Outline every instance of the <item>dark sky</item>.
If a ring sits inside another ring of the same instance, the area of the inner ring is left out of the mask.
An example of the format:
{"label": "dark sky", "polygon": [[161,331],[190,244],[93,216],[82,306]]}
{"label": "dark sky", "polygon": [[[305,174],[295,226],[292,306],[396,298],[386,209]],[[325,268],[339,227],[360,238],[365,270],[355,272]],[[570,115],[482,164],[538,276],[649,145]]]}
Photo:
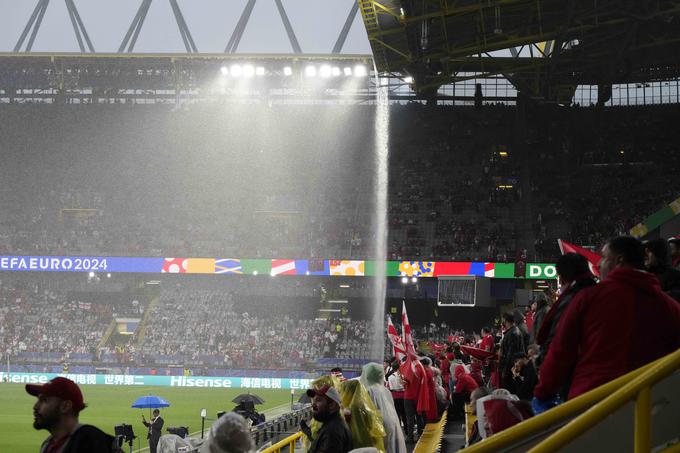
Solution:
{"label": "dark sky", "polygon": [[[330,53],[354,0],[282,0],[303,51],[307,53]],[[178,0],[186,21],[200,52],[222,52],[247,0]],[[116,52],[142,0],[74,0],[97,52]],[[258,0],[238,49],[239,53],[288,53],[292,51],[279,15],[274,0]],[[134,52],[184,52],[184,47],[168,0],[153,0]],[[51,0],[32,51],[79,51],[65,4],[64,0]],[[38,0],[0,0],[0,10],[2,14],[2,26],[0,30],[0,51],[12,51]],[[344,47],[342,53],[370,54],[370,48],[361,17],[358,13]]]}

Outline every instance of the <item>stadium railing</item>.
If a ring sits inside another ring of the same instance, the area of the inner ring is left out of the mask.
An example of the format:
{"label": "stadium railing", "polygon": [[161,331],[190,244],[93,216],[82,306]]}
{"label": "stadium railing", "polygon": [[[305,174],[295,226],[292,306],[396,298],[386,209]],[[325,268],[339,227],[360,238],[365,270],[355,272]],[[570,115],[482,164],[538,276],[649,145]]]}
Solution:
{"label": "stadium railing", "polygon": [[252,427],[251,430],[251,435],[256,446],[266,445],[266,443],[276,441],[274,445],[278,445],[281,435],[289,434],[293,431],[297,430],[301,420],[308,420],[311,416],[311,406],[308,405],[302,409],[299,409],[271,420]]}
{"label": "stadium railing", "polygon": [[288,453],[294,453],[295,449],[296,442],[303,436],[302,432],[298,432],[276,443],[271,446],[259,451],[259,453],[280,453],[282,449],[288,448]]}
{"label": "stadium railing", "polygon": [[[546,412],[490,437],[466,449],[466,452],[527,451],[534,453],[552,452],[570,447],[590,430],[605,422],[609,423],[602,436],[594,436],[589,441],[601,442],[613,448],[612,442],[627,442],[627,435],[631,435],[635,453],[652,451],[652,416],[657,437],[654,451],[667,451],[658,449],[659,443],[670,442],[675,452],[679,450],[678,431],[670,427],[670,434],[664,430],[663,418],[676,422],[680,417],[680,397],[678,382],[680,378],[680,349],[672,353]],[[655,386],[659,388],[655,395],[656,404],[652,405],[652,391]],[[624,425],[633,419],[634,426],[632,430]],[[632,414],[621,413],[629,404]],[[658,439],[664,435],[667,439]]]}
{"label": "stadium railing", "polygon": [[441,443],[445,426],[446,426],[447,416],[447,411],[444,411],[439,421],[435,423],[428,423],[425,427],[422,434],[414,448],[413,453],[433,453],[441,450]]}

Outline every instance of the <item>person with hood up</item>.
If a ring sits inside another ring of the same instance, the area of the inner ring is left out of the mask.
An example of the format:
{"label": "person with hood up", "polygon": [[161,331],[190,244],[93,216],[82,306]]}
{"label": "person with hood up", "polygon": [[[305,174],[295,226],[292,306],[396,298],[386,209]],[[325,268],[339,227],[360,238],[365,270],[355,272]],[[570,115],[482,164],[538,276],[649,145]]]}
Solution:
{"label": "person with hood up", "polygon": [[362,368],[361,381],[371,398],[375,406],[382,416],[383,424],[386,434],[384,440],[385,448],[387,453],[406,453],[406,447],[402,430],[391,393],[383,384],[384,380],[384,372],[382,367],[376,363],[368,363]]}
{"label": "person with hood up", "polygon": [[478,388],[478,385],[473,378],[467,371],[463,365],[457,365],[454,369],[455,388],[452,397],[452,419],[458,419],[464,417],[464,405],[469,402],[471,393]]}
{"label": "person with hood up", "polygon": [[341,405],[343,409],[347,423],[351,431],[353,446],[356,449],[360,448],[373,447],[382,452],[386,452],[384,438],[386,434],[381,414],[377,409],[367,391],[358,379],[354,379],[344,381],[340,385],[340,389]]}
{"label": "person with hood up", "polygon": [[635,238],[623,236],[611,239],[604,246],[600,264],[601,284],[581,290],[566,309],[539,374],[539,382],[534,391],[535,400],[539,404],[554,397],[571,374],[571,383],[566,398],[571,399],[666,355],[680,348],[680,305],[661,290],[658,279],[653,275],[644,271],[644,246]]}

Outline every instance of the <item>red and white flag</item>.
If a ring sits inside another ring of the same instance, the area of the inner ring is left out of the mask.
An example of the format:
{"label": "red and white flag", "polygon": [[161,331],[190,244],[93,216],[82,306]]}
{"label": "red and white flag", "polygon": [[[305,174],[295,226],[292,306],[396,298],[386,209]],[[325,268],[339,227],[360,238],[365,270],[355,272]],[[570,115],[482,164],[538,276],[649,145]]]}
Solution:
{"label": "red and white flag", "polygon": [[589,267],[594,276],[600,277],[599,268],[599,264],[602,257],[597,253],[591,251],[587,249],[577,246],[568,242],[558,239],[558,243],[560,250],[563,255],[567,253],[576,253],[581,255],[585,257],[589,263]]}
{"label": "red and white flag", "polygon": [[395,327],[392,322],[391,317],[388,317],[388,322],[387,331],[388,337],[392,345],[393,349],[393,354],[400,364],[406,355],[406,353],[403,342],[401,338],[397,332]]}
{"label": "red and white flag", "polygon": [[406,350],[406,354],[409,356],[416,357],[417,355],[415,349],[412,335],[407,313],[406,309],[405,302],[403,302],[402,309],[402,340]]}

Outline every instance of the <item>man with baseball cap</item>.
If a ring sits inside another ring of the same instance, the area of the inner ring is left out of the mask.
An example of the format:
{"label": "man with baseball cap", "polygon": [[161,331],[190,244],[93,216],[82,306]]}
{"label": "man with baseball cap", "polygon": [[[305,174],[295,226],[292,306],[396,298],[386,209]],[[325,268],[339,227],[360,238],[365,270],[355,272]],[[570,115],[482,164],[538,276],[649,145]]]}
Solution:
{"label": "man with baseball cap", "polygon": [[308,453],[346,453],[352,450],[352,442],[351,433],[346,423],[340,414],[340,408],[341,400],[338,391],[333,387],[326,385],[318,389],[309,389],[306,393],[312,400],[312,415],[315,420],[321,423],[321,426],[313,439],[311,431],[303,419],[300,423],[301,429],[311,441],[311,443]]}
{"label": "man with baseball cap", "polygon": [[45,429],[49,431],[51,435],[43,443],[40,450],[41,453],[82,453],[101,452],[105,453],[119,451],[116,447],[114,437],[91,425],[81,425],[78,420],[79,412],[86,407],[82,394],[77,384],[70,380],[62,377],[57,377],[44,384],[26,384],[26,390],[30,395],[37,396],[37,400],[33,407],[34,420],[33,426],[36,430]]}

